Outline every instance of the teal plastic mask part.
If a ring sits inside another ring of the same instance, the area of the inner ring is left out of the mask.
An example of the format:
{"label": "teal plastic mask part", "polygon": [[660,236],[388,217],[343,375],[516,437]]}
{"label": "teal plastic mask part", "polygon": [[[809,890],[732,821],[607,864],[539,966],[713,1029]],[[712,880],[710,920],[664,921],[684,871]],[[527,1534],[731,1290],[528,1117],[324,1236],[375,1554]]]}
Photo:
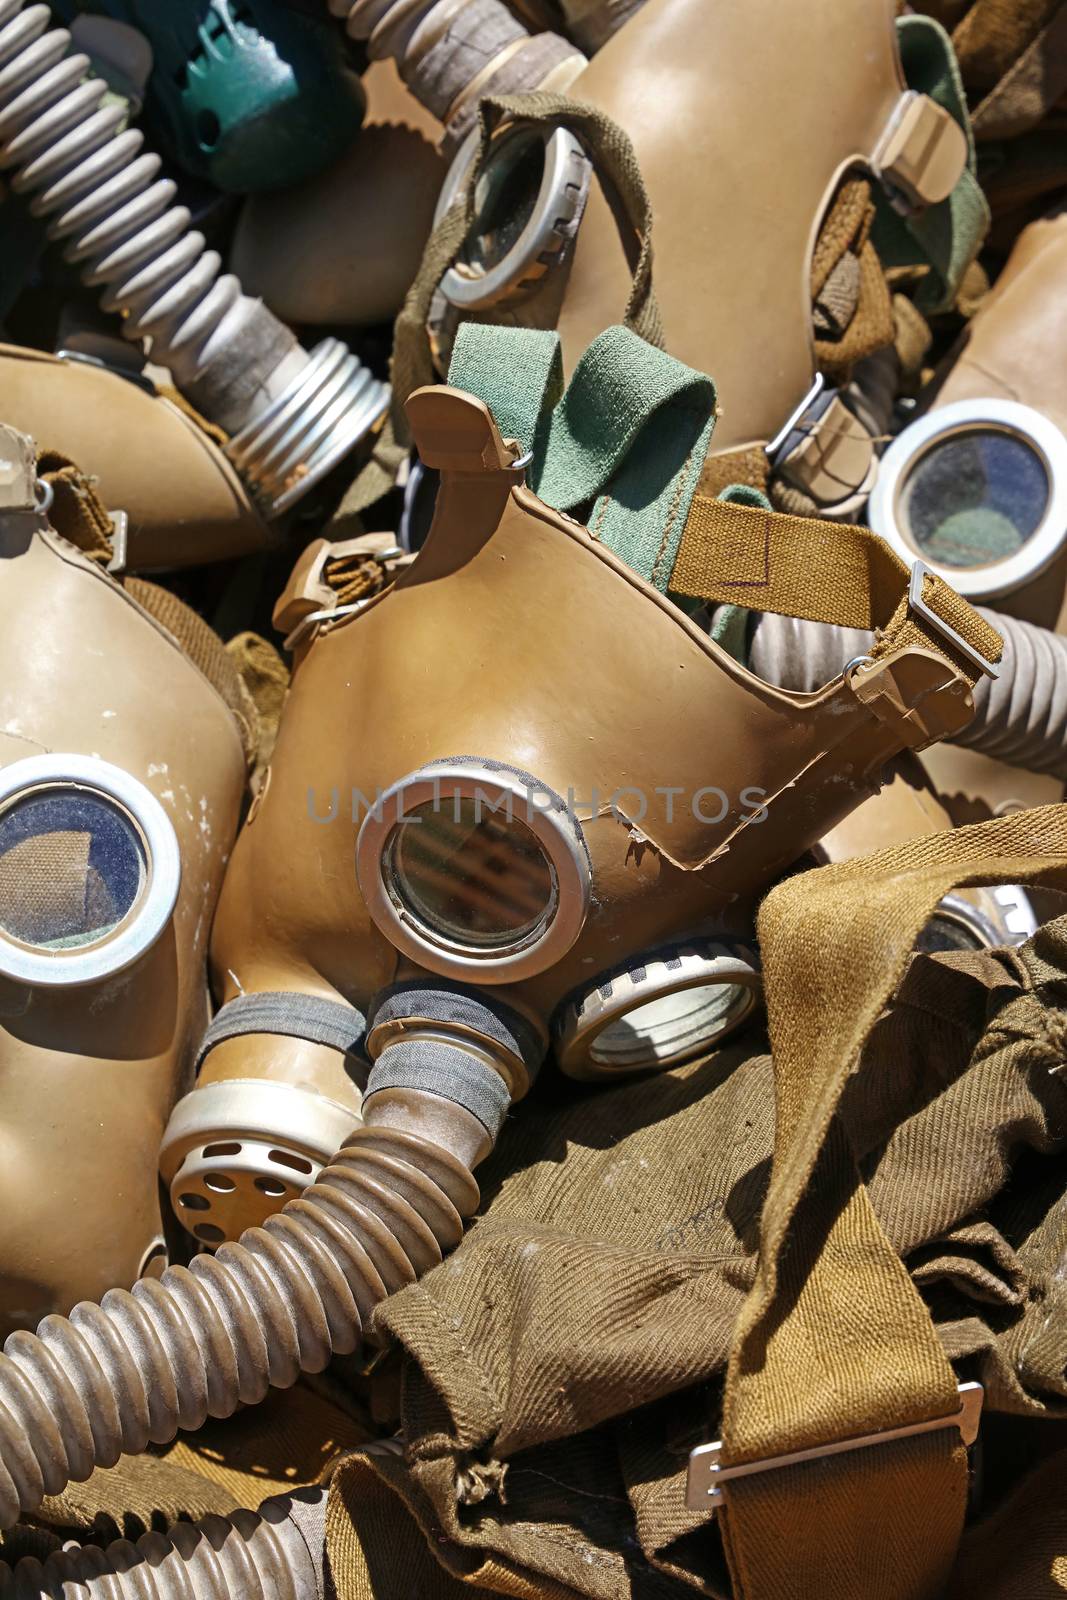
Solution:
{"label": "teal plastic mask part", "polygon": [[321,19],[276,0],[52,0],[56,19],[68,23],[81,12],[109,16],[137,27],[149,41],[155,57],[143,117],[158,148],[185,171],[227,192],[241,194],[290,186],[309,178],[339,157],[356,136],[365,112],[365,98],[359,77],[348,64],[344,38],[323,4]]}

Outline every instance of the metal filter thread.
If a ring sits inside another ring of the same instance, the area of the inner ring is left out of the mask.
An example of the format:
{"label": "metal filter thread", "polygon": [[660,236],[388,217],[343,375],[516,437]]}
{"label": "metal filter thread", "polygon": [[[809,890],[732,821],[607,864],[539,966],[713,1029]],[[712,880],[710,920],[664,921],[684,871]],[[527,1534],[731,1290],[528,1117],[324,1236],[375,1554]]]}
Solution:
{"label": "metal filter thread", "polygon": [[194,402],[236,436],[229,452],[268,515],[277,515],[309,488],[385,414],[389,394],[337,340],[327,340],[309,355],[263,305],[246,297],[235,275],[221,273],[221,258],[191,226],[187,208],[173,205],[175,184],[159,177],[160,157],[145,150],[141,132],[123,126],[125,107],[108,99],[107,83],[91,75],[89,57],[70,51],[71,35],[53,26],[46,5],[0,0],[0,168],[12,172],[12,189],[29,197],[32,214],[49,219],[48,235],[64,244],[66,260],[80,265],[85,283],[99,289],[103,309],[122,315],[124,334],[136,342],[151,337],[153,358],[170,369],[179,388],[194,389]]}
{"label": "metal filter thread", "polygon": [[479,1205],[479,1188],[466,1165],[430,1139],[390,1128],[366,1126],[356,1132],[314,1185],[236,1243],[135,1284],[132,1291],[111,1290],[99,1306],[83,1302],[67,1318],[48,1316],[34,1335],[19,1331],[8,1338],[0,1362],[0,1525],[8,1527],[67,1484],[174,1435],[262,1400],[271,1387],[290,1387],[302,1371],[322,1371],[332,1354],[356,1350],[378,1303],[437,1264],[462,1237],[464,1221]]}

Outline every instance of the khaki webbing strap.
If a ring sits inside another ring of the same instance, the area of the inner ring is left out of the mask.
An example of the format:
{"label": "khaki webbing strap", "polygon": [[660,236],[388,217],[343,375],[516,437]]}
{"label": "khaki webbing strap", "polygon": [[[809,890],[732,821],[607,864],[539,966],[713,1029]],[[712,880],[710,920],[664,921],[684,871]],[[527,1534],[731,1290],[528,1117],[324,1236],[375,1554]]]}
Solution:
{"label": "khaki webbing strap", "polygon": [[[485,98],[480,106],[481,143],[473,174],[480,172],[495,130],[510,117],[534,127],[569,127],[581,141],[611,199],[634,276],[623,323],[655,347],[664,348],[662,321],[652,286],[651,205],[631,141],[625,131],[602,111],[563,95],[544,92],[529,95]],[[403,406],[414,390],[437,381],[427,329],[433,296],[449,268],[456,263],[473,223],[475,187],[473,180],[435,227],[425,247],[420,267],[395,324],[390,377],[392,392],[391,410],[371,459],[348,490],[331,524],[331,537],[338,538],[351,528],[358,514],[391,489],[407,453],[410,434]]]}
{"label": "khaki webbing strap", "polygon": [[91,480],[68,458],[56,451],[44,450],[38,455],[38,477],[52,488],[54,498],[49,514],[49,521],[58,533],[90,559],[106,566],[112,561],[114,528],[110,517]]}
{"label": "khaki webbing strap", "polygon": [[[947,658],[972,685],[979,675],[976,666],[920,614],[908,606],[910,571],[882,539],[863,527],[801,517],[699,496],[693,500],[670,581],[670,593],[718,604],[730,604],[878,633],[871,655],[874,660],[900,649],[927,649]],[[922,598],[928,607],[987,661],[998,663],[1003,649],[999,634],[961,597],[933,573],[925,576]]]}
{"label": "khaki webbing strap", "polygon": [[[761,1250],[755,1284],[738,1320],[727,1382],[723,1427],[723,1464],[755,1461],[951,1415],[960,1409],[956,1381],[919,1294],[874,1214],[837,1108],[872,1028],[902,977],[916,938],[939,900],[953,887],[998,881],[1067,886],[1067,807],[1051,806],[944,833],[789,879],[769,894],[759,916],[775,1077],[776,1129],[773,1169],[761,1224]],[[968,1463],[956,1429],[944,1430],[724,1482],[723,1535],[738,1600],[937,1600],[948,1575],[963,1524]]]}

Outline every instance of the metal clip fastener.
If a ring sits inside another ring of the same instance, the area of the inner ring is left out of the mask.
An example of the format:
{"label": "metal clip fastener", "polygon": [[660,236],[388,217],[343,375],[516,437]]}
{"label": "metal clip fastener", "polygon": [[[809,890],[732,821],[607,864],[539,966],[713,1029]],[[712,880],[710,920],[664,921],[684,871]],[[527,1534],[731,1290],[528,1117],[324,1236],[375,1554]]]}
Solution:
{"label": "metal clip fastener", "polygon": [[723,1447],[721,1441],[698,1447],[690,1455],[687,1483],[686,1502],[690,1510],[703,1511],[717,1507],[723,1500],[721,1485],[732,1480],[813,1461],[948,1428],[958,1427],[963,1443],[968,1446],[973,1444],[977,1436],[984,1394],[983,1386],[975,1381],[959,1384],[960,1410],[954,1414],[769,1458],[726,1466],[721,1465],[719,1459]]}
{"label": "metal clip fastener", "polygon": [[369,600],[361,600],[341,606],[323,608],[306,615],[283,641],[283,649],[292,653],[311,634],[339,619],[356,614],[365,608]]}
{"label": "metal clip fastener", "polygon": [[921,617],[984,674],[994,680],[999,678],[1001,669],[999,664],[989,660],[967,641],[927,604],[922,596],[925,576],[938,577],[929,566],[918,560],[913,564],[908,599],[909,607]]}
{"label": "metal clip fastener", "polygon": [[798,405],[791,413],[777,434],[765,447],[765,454],[773,461],[777,454],[809,410],[819,398],[825,386],[825,378],[821,372],[817,372],[810,388]]}
{"label": "metal clip fastener", "polygon": [[128,542],[128,516],[125,511],[120,510],[109,514],[112,525],[112,556],[105,569],[110,573],[117,576],[125,572],[127,560]]}

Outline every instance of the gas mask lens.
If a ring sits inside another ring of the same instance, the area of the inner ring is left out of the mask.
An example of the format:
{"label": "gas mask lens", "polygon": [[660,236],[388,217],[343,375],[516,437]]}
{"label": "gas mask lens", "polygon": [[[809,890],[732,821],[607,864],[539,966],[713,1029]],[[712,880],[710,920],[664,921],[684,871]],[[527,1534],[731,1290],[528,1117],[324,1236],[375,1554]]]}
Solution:
{"label": "gas mask lens", "polygon": [[[549,133],[519,123],[495,137],[485,165],[475,180],[472,228],[456,265],[445,274],[440,289],[454,307],[467,311],[514,300],[528,293],[559,261],[581,222],[592,169],[575,134],[561,127]],[[480,142],[477,130],[464,141],[445,180],[437,206],[436,223],[464,196],[478,158]]]}
{"label": "gas mask lens", "polygon": [[362,893],[379,928],[397,948],[431,970],[447,975],[477,975],[481,981],[509,982],[545,969],[569,949],[584,922],[589,896],[590,867],[580,825],[559,796],[524,773],[497,765],[463,761],[436,763],[392,786],[363,820],[357,845],[357,872]]}
{"label": "gas mask lens", "polygon": [[475,799],[456,795],[450,804],[424,803],[398,822],[387,845],[384,879],[395,902],[430,934],[461,948],[492,950],[529,942],[542,932],[558,901],[558,884],[553,866],[531,831],[520,820],[485,812]]}
{"label": "gas mask lens", "polygon": [[666,1068],[691,1059],[735,1027],[752,1010],[756,998],[752,990],[735,984],[719,984],[671,994],[640,1006],[603,1029],[589,1045],[589,1063],[604,1074]]}
{"label": "gas mask lens", "polygon": [[33,985],[66,985],[96,981],[126,968],[154,942],[173,911],[180,875],[177,842],[172,825],[156,799],[135,778],[109,763],[89,757],[50,755],[18,761],[0,771],[0,974]]}
{"label": "gas mask lens", "polygon": [[129,819],[101,794],[59,786],[41,790],[11,804],[0,816],[0,931],[18,941],[41,950],[73,949],[96,943],[111,934],[131,911],[143,892],[148,869],[144,845]]}
{"label": "gas mask lens", "polygon": [[970,599],[991,599],[1011,592],[1040,574],[1059,553],[1067,533],[1067,440],[1046,417],[1024,405],[992,399],[959,402],[936,409],[905,430],[886,452],[870,502],[870,525],[910,564],[919,558]]}
{"label": "gas mask lens", "polygon": [[923,559],[957,569],[989,566],[1013,556],[1038,529],[1048,504],[1049,480],[1042,459],[1018,436],[992,429],[975,429],[935,441],[915,463],[900,493],[900,515]]}

